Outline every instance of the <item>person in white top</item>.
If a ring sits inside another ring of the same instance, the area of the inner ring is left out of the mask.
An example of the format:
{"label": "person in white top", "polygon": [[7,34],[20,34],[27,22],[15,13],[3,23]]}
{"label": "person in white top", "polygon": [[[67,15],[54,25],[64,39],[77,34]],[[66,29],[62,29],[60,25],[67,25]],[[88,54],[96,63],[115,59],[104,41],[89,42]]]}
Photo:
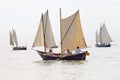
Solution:
{"label": "person in white top", "polygon": [[72,53],[68,48],[67,51],[67,55],[72,55]]}
{"label": "person in white top", "polygon": [[78,54],[82,51],[81,50],[78,45],[76,51],[75,49],[76,54]]}
{"label": "person in white top", "polygon": [[48,53],[48,54],[52,54],[53,53],[51,49],[50,49]]}

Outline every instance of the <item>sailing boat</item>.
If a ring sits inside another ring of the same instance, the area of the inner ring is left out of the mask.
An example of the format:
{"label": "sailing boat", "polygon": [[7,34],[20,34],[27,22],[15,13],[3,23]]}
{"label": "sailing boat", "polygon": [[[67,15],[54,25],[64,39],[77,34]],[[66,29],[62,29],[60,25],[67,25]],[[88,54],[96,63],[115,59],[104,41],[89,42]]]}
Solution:
{"label": "sailing boat", "polygon": [[16,32],[13,28],[10,32],[9,30],[10,38],[10,45],[12,46],[13,50],[25,50],[28,49],[24,46],[20,47],[19,45],[18,47],[17,35],[16,37]]}
{"label": "sailing boat", "polygon": [[99,35],[97,31],[96,32],[96,45],[95,43],[96,47],[110,47],[111,46],[110,42],[112,42],[112,40],[106,28],[106,26],[104,22],[102,26],[102,24],[100,24],[100,28]]}
{"label": "sailing boat", "polygon": [[41,56],[43,60],[85,60],[86,58],[86,54],[88,54],[88,51],[84,51],[78,54],[66,55],[64,55],[64,51],[67,51],[67,49],[74,50],[75,50],[78,45],[80,48],[84,48],[87,47],[86,42],[85,42],[82,30],[80,21],[79,16],[79,11],[78,11],[71,16],[67,18],[63,19],[61,19],[61,9],[60,12],[60,27],[61,43],[61,53],[54,53],[51,55],[48,54],[48,52],[46,52],[46,48],[48,49],[52,47],[52,46],[56,46],[53,35],[50,23],[48,13],[48,9],[47,11],[44,15],[42,14],[39,27],[37,33],[37,34],[34,41],[33,46],[34,47],[40,46],[44,46],[44,51],[42,51],[36,50],[40,56]]}

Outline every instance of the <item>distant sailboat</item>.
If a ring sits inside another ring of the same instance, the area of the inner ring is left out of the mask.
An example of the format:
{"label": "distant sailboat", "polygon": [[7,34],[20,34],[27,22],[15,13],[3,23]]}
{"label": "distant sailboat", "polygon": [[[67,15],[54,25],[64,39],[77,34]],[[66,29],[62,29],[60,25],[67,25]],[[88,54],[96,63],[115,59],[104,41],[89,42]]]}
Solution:
{"label": "distant sailboat", "polygon": [[85,60],[86,58],[86,54],[89,52],[85,51],[78,54],[68,55],[63,55],[63,52],[66,51],[68,50],[66,49],[75,50],[78,45],[80,48],[84,48],[87,47],[86,42],[85,42],[82,30],[80,21],[79,16],[79,11],[76,12],[76,13],[69,17],[64,19],[61,19],[61,10],[60,13],[60,27],[61,43],[61,52],[60,54],[56,53],[52,54],[54,55],[49,55],[48,52],[46,52],[46,48],[51,48],[52,46],[56,46],[53,35],[49,19],[48,12],[48,11],[43,15],[42,15],[36,37],[33,44],[33,47],[42,46],[44,46],[45,50],[45,51],[42,51],[36,50],[38,53],[43,59],[44,60]]}
{"label": "distant sailboat", "polygon": [[96,47],[110,47],[111,46],[110,42],[112,42],[112,40],[106,28],[105,23],[102,25],[100,25],[100,28],[99,35],[97,31],[96,32]]}
{"label": "distant sailboat", "polygon": [[13,28],[12,31],[9,31],[10,37],[10,45],[12,46],[13,50],[26,50],[27,48],[28,47],[22,46],[23,47],[18,46],[17,35],[16,37],[16,32]]}

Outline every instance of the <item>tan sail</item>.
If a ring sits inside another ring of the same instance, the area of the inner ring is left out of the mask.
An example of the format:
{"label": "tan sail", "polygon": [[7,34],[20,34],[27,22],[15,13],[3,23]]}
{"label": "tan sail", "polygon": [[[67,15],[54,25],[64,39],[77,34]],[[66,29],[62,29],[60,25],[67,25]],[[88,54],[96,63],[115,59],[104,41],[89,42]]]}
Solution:
{"label": "tan sail", "polygon": [[55,41],[53,36],[53,32],[52,31],[50,22],[49,18],[48,11],[43,15],[42,14],[41,18],[38,30],[33,44],[33,47],[42,46],[46,46],[44,47],[50,48],[54,46],[56,46]]}
{"label": "tan sail", "polygon": [[44,13],[43,19],[44,23],[44,28],[45,32],[44,30],[45,36],[45,43],[47,48],[52,48],[50,47],[56,46],[56,45],[53,34],[50,22],[48,13],[48,9],[45,15]]}
{"label": "tan sail", "polygon": [[66,51],[67,49],[74,50],[75,50],[78,45],[80,48],[83,48],[87,46],[85,41],[84,38],[83,34],[80,20],[79,11],[78,11],[72,15],[71,16],[64,19],[61,19],[60,22],[61,23],[60,26],[61,40],[61,45],[62,51]]}
{"label": "tan sail", "polygon": [[42,22],[43,24],[42,20],[42,16],[40,22],[38,29],[34,42],[32,47],[43,46],[44,46],[44,40],[43,30],[43,26]]}

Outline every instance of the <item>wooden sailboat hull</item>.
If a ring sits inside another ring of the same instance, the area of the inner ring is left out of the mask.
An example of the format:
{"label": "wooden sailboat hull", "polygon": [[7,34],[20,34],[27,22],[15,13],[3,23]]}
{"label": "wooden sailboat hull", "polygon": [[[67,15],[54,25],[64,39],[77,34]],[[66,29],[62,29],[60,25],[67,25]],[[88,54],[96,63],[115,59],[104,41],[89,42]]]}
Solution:
{"label": "wooden sailboat hull", "polygon": [[95,44],[96,47],[111,47],[111,44]]}
{"label": "wooden sailboat hull", "polygon": [[13,47],[13,50],[27,50],[27,47]]}
{"label": "wooden sailboat hull", "polygon": [[70,55],[62,56],[61,58],[61,54],[48,55],[47,56],[45,52],[37,51],[40,56],[41,56],[43,60],[85,60],[86,58],[86,53],[88,52],[83,52],[79,54]]}
{"label": "wooden sailboat hull", "polygon": [[43,60],[56,60],[60,58],[59,55],[60,54],[57,55],[53,55],[55,56],[51,55],[46,55],[47,53],[46,52],[38,51],[37,51],[40,56],[41,56]]}
{"label": "wooden sailboat hull", "polygon": [[86,55],[84,51],[83,53],[72,55],[63,57],[59,60],[85,60],[86,59]]}

